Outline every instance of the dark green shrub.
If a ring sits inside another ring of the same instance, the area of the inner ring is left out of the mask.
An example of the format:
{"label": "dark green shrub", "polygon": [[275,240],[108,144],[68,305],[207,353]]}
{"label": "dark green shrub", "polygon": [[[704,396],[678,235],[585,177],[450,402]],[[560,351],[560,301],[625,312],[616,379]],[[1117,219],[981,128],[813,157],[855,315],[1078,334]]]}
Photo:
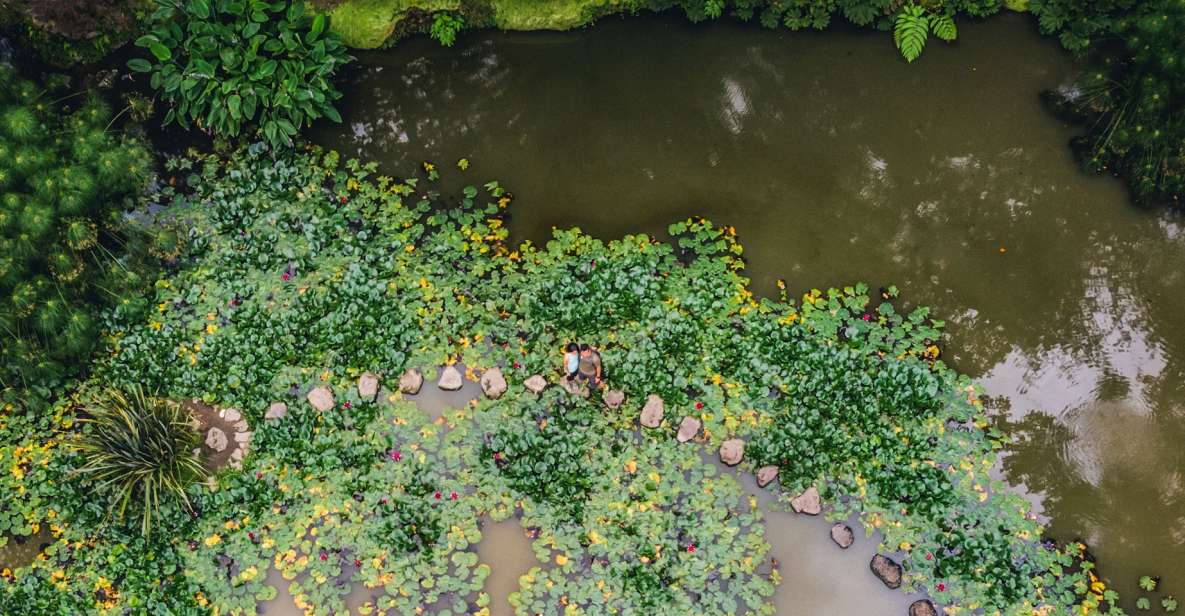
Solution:
{"label": "dark green shrub", "polygon": [[1058,35],[1067,49],[1090,56],[1092,65],[1073,86],[1050,94],[1057,107],[1088,127],[1086,134],[1074,141],[1075,150],[1086,168],[1096,173],[1109,173],[1125,178],[1138,202],[1152,203],[1179,202],[1185,186],[1185,122],[1181,109],[1185,91],[1185,4],[1172,0],[1145,2],[1114,0],[1086,4],[1069,0],[1034,0],[1032,8],[1045,32]]}
{"label": "dark green shrub", "polygon": [[122,520],[133,500],[142,511],[141,531],[146,535],[150,532],[154,516],[158,515],[163,499],[173,498],[189,507],[186,489],[191,481],[202,472],[202,466],[194,451],[200,444],[198,432],[191,426],[189,413],[177,402],[147,396],[141,388],[136,387],[127,395],[118,391],[108,392],[89,409],[89,417],[82,420],[90,429],[76,446],[87,461],[78,471],[93,478],[101,488],[111,492],[110,510]]}
{"label": "dark green shrub", "polygon": [[150,156],[139,142],[107,130],[113,117],[109,109],[95,97],[68,97],[62,99],[82,104],[71,108],[54,101],[56,96],[41,85],[22,79],[12,69],[0,69],[0,338],[0,383],[32,385],[66,373],[89,355],[97,337],[95,308],[128,297],[142,286],[134,242],[130,242],[118,210],[132,206],[151,171]]}
{"label": "dark green shrub", "polygon": [[287,145],[302,127],[321,117],[341,121],[332,103],[342,95],[331,85],[334,72],[349,60],[337,36],[327,31],[327,16],[307,13],[302,0],[267,2],[263,0],[158,0],[159,8],[153,15],[154,28],[135,42],[150,52],[148,59],[138,58],[129,61],[129,69],[151,75],[151,84],[171,106],[165,118],[165,125],[175,122],[228,137],[258,133],[274,146]]}
{"label": "dark green shrub", "polygon": [[0,0],[0,26],[4,26],[22,47],[35,50],[40,56],[53,65],[68,67],[80,62],[96,62],[134,37],[141,28],[151,6],[150,0]]}

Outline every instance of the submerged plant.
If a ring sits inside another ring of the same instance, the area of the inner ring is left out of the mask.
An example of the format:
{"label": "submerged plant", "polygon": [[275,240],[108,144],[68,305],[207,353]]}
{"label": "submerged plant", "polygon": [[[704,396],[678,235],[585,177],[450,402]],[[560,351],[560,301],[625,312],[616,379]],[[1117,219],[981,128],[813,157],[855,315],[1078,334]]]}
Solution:
{"label": "submerged plant", "polygon": [[148,396],[141,387],[135,387],[127,394],[112,389],[88,408],[89,417],[82,420],[90,429],[75,447],[84,455],[85,463],[78,471],[96,481],[99,487],[111,493],[110,511],[122,520],[131,505],[141,509],[141,532],[147,536],[164,500],[173,499],[188,508],[190,503],[186,490],[192,480],[202,472],[202,464],[194,451],[200,444],[198,432],[191,426],[189,414],[178,402]]}

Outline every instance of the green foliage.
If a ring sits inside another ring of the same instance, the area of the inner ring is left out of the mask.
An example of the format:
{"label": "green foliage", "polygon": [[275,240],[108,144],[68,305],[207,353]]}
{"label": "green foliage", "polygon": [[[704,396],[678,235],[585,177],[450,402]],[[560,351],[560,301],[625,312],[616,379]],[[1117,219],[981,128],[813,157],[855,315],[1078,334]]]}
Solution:
{"label": "green foliage", "polygon": [[1143,590],[1149,592],[1155,591],[1158,585],[1159,580],[1153,576],[1144,575],[1139,578],[1138,583],[1139,587]]}
{"label": "green foliage", "polygon": [[76,446],[87,461],[78,471],[89,476],[103,490],[111,493],[111,509],[122,520],[131,504],[141,510],[141,531],[149,535],[163,499],[171,498],[190,506],[186,491],[189,484],[202,473],[202,465],[193,451],[200,444],[198,432],[191,426],[189,414],[178,402],[147,396],[142,388],[135,387],[127,394],[117,391],[108,391],[89,405],[82,423],[89,428]]}
{"label": "green foliage", "polygon": [[1169,596],[1162,598],[1161,602],[1162,608],[1167,612],[1175,612],[1178,607],[1178,601],[1172,596]]}
{"label": "green foliage", "polygon": [[949,42],[954,40],[957,36],[957,28],[952,17],[948,14],[935,14],[930,16],[929,23],[930,29],[939,39]]}
{"label": "green foliage", "polygon": [[[1094,576],[1083,546],[1046,544],[1025,500],[989,477],[1002,436],[988,426],[976,389],[937,358],[940,326],[924,309],[900,315],[889,301],[873,306],[863,285],[805,293],[801,305],[753,298],[734,230],[697,218],[671,224],[672,245],[639,235],[605,243],[575,230],[557,231],[547,245],[507,245],[504,216],[512,198],[497,182],[463,188],[450,203],[415,178],[374,177],[374,168],[311,148],[271,159],[261,143],[224,161],[212,156],[170,162],[185,184],[156,196],[169,206],[159,217],[193,228],[174,271],[154,284],[151,315],[112,314],[108,351],[89,382],[122,387],[144,381],[173,399],[193,397],[241,409],[257,435],[241,472],[222,472],[214,485],[192,486],[193,520],[178,506],[162,506],[160,526],[173,535],[170,543],[139,540],[136,557],[155,549],[157,585],[141,573],[109,578],[103,609],[133,611],[152,600],[176,613],[248,613],[278,592],[265,578],[275,567],[298,605],[317,613],[339,613],[348,587],[362,585],[374,592],[368,608],[406,614],[428,604],[453,614],[480,612],[480,589],[489,570],[471,550],[481,538],[479,520],[520,516],[543,566],[523,574],[511,601],[519,613],[551,613],[559,602],[584,613],[770,613],[777,570],[769,570],[760,510],[731,476],[702,460],[702,448],[673,439],[677,418],[694,414],[704,423],[701,440],[713,448],[730,435],[744,438],[753,464],[776,463],[787,490],[817,485],[837,517],[859,516],[865,527],[884,533],[883,551],[899,553],[909,583],[947,605],[1017,616],[1039,610],[1099,614],[1115,596]],[[77,568],[107,559],[121,565],[118,527],[98,523],[80,485],[47,492],[69,537],[94,547],[83,563],[35,561],[0,588],[0,610],[25,600],[71,614],[95,609],[95,575]],[[387,388],[404,369],[460,363],[476,373],[500,365],[511,387],[499,400],[481,399],[433,419],[384,389],[375,401],[359,399],[354,381],[364,371],[382,375]],[[558,348],[576,338],[600,347],[610,385],[625,391],[627,402],[620,410],[552,388],[537,397],[521,385],[532,373],[555,377]],[[39,476],[79,462],[41,447],[4,451]],[[669,420],[639,433],[634,426],[641,403],[652,392],[664,396]],[[332,387],[337,405],[321,413],[303,400],[312,386]],[[49,517],[43,505],[16,511],[19,525]],[[264,410],[276,400],[288,404],[287,417],[264,421]],[[53,566],[62,567],[68,582],[54,583]],[[48,470],[31,469],[43,457]]]}
{"label": "green foliage", "polygon": [[158,0],[159,8],[153,15],[154,28],[135,42],[152,55],[128,61],[132,71],[150,74],[151,84],[170,105],[164,124],[175,122],[230,137],[258,134],[275,147],[291,143],[300,128],[322,117],[341,121],[333,103],[341,96],[331,83],[335,71],[349,60],[337,36],[327,30],[327,15],[306,13],[303,0]]}
{"label": "green foliage", "polygon": [[438,12],[433,15],[432,22],[429,31],[430,36],[445,46],[450,47],[455,43],[456,37],[464,26],[464,21],[462,17],[448,12]]}
{"label": "green foliage", "polygon": [[1073,86],[1048,94],[1058,109],[1087,127],[1087,132],[1072,144],[1085,167],[1094,172],[1113,174],[1125,179],[1138,202],[1179,204],[1185,189],[1185,123],[1182,110],[1185,97],[1185,35],[1185,5],[1174,0],[1155,0],[1147,3],[1124,0],[1084,3],[1071,0],[1033,0],[1031,7],[1045,33],[1058,35],[1067,48],[1089,57],[1092,65]]}
{"label": "green foliage", "polygon": [[98,338],[97,308],[122,300],[125,310],[133,310],[143,283],[141,272],[146,260],[144,241],[121,216],[121,210],[132,208],[151,174],[150,156],[140,142],[107,130],[113,121],[112,113],[98,97],[87,94],[61,97],[61,91],[22,78],[10,68],[0,68],[0,385],[37,388],[28,394],[41,397],[55,380],[76,371],[89,356]]}
{"label": "green foliage", "polygon": [[894,40],[897,47],[905,58],[910,62],[917,58],[921,53],[929,33],[929,21],[925,15],[923,7],[913,4],[907,4],[896,16],[894,26]]}

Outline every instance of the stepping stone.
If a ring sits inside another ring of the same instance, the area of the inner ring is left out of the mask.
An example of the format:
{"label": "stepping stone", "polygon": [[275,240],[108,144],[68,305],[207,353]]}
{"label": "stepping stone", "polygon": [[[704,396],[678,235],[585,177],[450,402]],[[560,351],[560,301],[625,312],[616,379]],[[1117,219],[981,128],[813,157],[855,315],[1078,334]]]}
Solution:
{"label": "stepping stone", "polygon": [[689,416],[685,416],[681,421],[676,436],[678,442],[683,443],[690,441],[698,434],[702,426],[701,421],[697,418]]}
{"label": "stepping stone", "polygon": [[250,442],[253,436],[253,432],[247,431],[242,432],[236,432],[234,435],[234,440],[238,443],[242,444]]}
{"label": "stepping stone", "polygon": [[589,394],[587,387],[581,382],[564,376],[560,379],[559,384],[561,388],[569,394],[587,398]]}
{"label": "stepping stone", "polygon": [[221,428],[213,427],[208,430],[205,440],[206,446],[216,452],[224,452],[228,445],[228,439],[226,434]]}
{"label": "stepping stone", "polygon": [[940,612],[937,608],[930,600],[924,599],[920,599],[911,604],[908,611],[909,616],[938,616]]}
{"label": "stepping stone", "polygon": [[439,388],[446,391],[455,391],[461,389],[463,385],[463,378],[460,372],[453,366],[447,366],[442,370],[438,385]]}
{"label": "stepping stone", "polygon": [[321,412],[325,412],[333,408],[335,405],[334,397],[328,387],[320,386],[310,391],[307,395],[307,401],[316,409]]}
{"label": "stepping stone", "polygon": [[625,395],[623,391],[617,390],[608,390],[603,397],[603,401],[608,408],[612,410],[615,410],[621,407],[625,399]]}
{"label": "stepping stone", "polygon": [[724,441],[720,448],[719,455],[722,462],[729,466],[734,466],[740,463],[743,458],[744,447],[745,443],[742,439],[735,438]]}
{"label": "stepping stone", "polygon": [[854,542],[854,535],[852,529],[844,523],[835,523],[831,528],[830,535],[834,542],[840,547],[844,549],[849,548]]}
{"label": "stepping stone", "polygon": [[399,388],[402,393],[413,395],[418,394],[423,384],[423,376],[420,370],[416,368],[411,368],[404,372],[399,381]]}
{"label": "stepping stone", "polygon": [[813,486],[791,500],[791,507],[797,513],[812,515],[818,515],[821,511],[821,501],[818,490]]}
{"label": "stepping stone", "polygon": [[546,379],[540,375],[534,375],[524,380],[524,385],[528,391],[537,394],[541,393],[548,385]]}
{"label": "stepping stone", "polygon": [[778,466],[768,465],[758,469],[756,473],[756,480],[759,487],[763,488],[765,487],[776,479],[778,475]]}
{"label": "stepping stone", "polygon": [[227,423],[233,423],[241,419],[241,412],[234,408],[224,408],[219,414]]}
{"label": "stepping stone", "polygon": [[500,369],[495,367],[483,372],[481,377],[479,383],[484,394],[487,398],[493,399],[497,399],[507,391],[507,383]]}
{"label": "stepping stone", "polygon": [[649,428],[657,428],[662,422],[664,414],[664,404],[662,399],[658,395],[652,394],[647,397],[646,402],[641,412],[640,422],[642,426]]}
{"label": "stepping stone", "polygon": [[875,554],[870,563],[870,568],[875,575],[879,579],[890,589],[896,589],[900,587],[902,579],[902,566],[891,559],[880,554]]}
{"label": "stepping stone", "polygon": [[287,405],[283,402],[273,402],[268,408],[265,414],[265,420],[279,419],[285,417],[287,412]]}
{"label": "stepping stone", "polygon": [[379,383],[378,376],[368,372],[359,376],[357,383],[357,388],[360,399],[373,401],[376,397],[378,392]]}
{"label": "stepping stone", "polygon": [[243,432],[249,429],[249,424],[245,419],[241,419],[236,422],[233,426],[236,432]]}

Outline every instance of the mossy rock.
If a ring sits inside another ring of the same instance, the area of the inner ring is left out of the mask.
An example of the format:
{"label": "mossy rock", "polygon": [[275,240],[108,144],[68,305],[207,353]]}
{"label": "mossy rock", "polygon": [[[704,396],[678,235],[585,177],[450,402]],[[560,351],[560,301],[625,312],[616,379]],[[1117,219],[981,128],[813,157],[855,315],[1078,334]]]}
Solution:
{"label": "mossy rock", "polygon": [[617,4],[614,0],[504,0],[465,2],[458,0],[348,0],[330,10],[332,28],[348,46],[363,49],[374,49],[382,46],[398,33],[409,18],[445,11],[459,13],[466,18],[466,26],[484,25],[473,21],[472,14],[492,16],[492,25],[503,30],[566,30],[583,25],[594,15],[613,9]]}

